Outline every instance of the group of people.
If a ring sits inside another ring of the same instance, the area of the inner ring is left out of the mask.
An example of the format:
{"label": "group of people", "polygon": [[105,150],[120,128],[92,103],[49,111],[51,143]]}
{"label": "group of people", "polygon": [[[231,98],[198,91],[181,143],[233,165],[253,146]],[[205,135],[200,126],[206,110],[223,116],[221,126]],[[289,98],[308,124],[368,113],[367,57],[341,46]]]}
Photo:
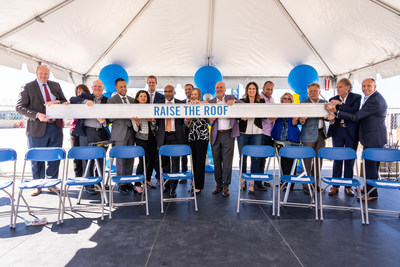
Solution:
{"label": "group of people", "polygon": [[[235,139],[237,138],[239,154],[245,145],[275,145],[279,148],[288,145],[302,145],[312,147],[317,153],[320,148],[325,146],[325,139],[331,135],[334,147],[350,147],[356,150],[359,140],[364,148],[375,147],[383,147],[386,143],[386,128],[384,124],[387,106],[383,96],[376,91],[376,85],[374,79],[365,79],[362,84],[364,99],[361,106],[361,96],[351,92],[352,85],[349,79],[341,79],[337,84],[338,95],[332,98],[328,102],[320,98],[320,87],[318,83],[308,85],[308,98],[301,103],[325,103],[326,108],[332,114],[324,118],[249,118],[245,117],[241,118],[171,118],[161,119],[132,117],[128,119],[115,118],[75,119],[71,128],[71,146],[82,146],[94,144],[107,144],[111,140],[112,146],[140,146],[146,151],[145,164],[140,159],[136,171],[137,175],[146,173],[148,188],[157,188],[150,180],[154,171],[158,187],[164,185],[164,193],[176,198],[177,181],[169,181],[163,185],[160,184],[158,155],[157,151],[164,144],[189,144],[192,150],[195,185],[192,189],[199,193],[204,187],[205,167],[207,147],[210,141],[214,163],[216,186],[212,194],[222,193],[224,197],[229,197],[229,186],[231,181]],[[67,102],[59,84],[49,80],[49,68],[41,64],[36,70],[37,79],[27,84],[20,93],[16,108],[17,112],[28,117],[27,132],[29,148],[38,147],[61,147],[63,138],[62,130],[63,124],[61,119],[53,120],[45,114],[45,107],[54,104],[84,104],[88,105],[109,104],[141,104],[152,103],[175,104],[189,103],[196,104],[202,102],[202,92],[189,83],[185,85],[186,100],[175,99],[175,86],[165,85],[163,94],[156,91],[157,79],[154,75],[147,78],[148,90],[139,90],[134,98],[127,95],[127,85],[125,80],[118,78],[115,82],[116,94],[109,98],[103,95],[104,87],[100,80],[93,81],[91,94],[86,84],[76,86],[75,95]],[[260,91],[256,82],[247,83],[244,97],[240,99],[226,93],[225,83],[219,82],[215,85],[216,96],[207,103],[219,105],[232,105],[236,103],[264,104],[275,103],[272,95],[275,84],[271,81],[266,81]],[[58,177],[58,162],[49,163],[45,171],[44,163],[32,162],[32,174],[34,179]],[[134,159],[118,159],[116,163],[116,175],[129,175],[133,173]],[[179,172],[181,168],[181,161],[175,157],[172,161],[163,157],[161,164],[164,172]],[[252,173],[264,173],[266,159],[252,158],[250,169]],[[131,189],[139,193],[144,192],[141,183],[134,184],[119,184],[118,189],[121,194],[128,194]],[[266,187],[259,182],[250,181],[249,185],[242,181],[241,186],[243,190],[247,187],[250,194],[255,190],[267,191]],[[379,164],[366,162],[366,178],[377,178]],[[282,158],[281,165],[283,174],[293,173],[294,168],[293,160]],[[353,177],[354,161],[345,161],[344,177],[348,178]],[[82,176],[86,162],[74,161],[74,171],[76,176]],[[342,161],[337,161],[333,167],[333,176],[342,177]],[[293,94],[286,92],[280,99],[280,103],[294,103]],[[313,167],[310,160],[305,162],[305,170],[310,174]],[[187,157],[182,159],[182,172],[187,172]],[[89,172],[102,171],[99,167],[89,166]],[[378,198],[376,189],[369,196],[369,200]],[[338,194],[338,187],[333,187],[328,195]],[[352,189],[347,186],[346,193],[350,196],[354,196]],[[31,194],[35,196],[41,193],[41,189],[35,189]],[[86,191],[91,194],[95,194],[94,188],[87,187]],[[245,157],[241,171],[247,170]],[[304,187],[304,192],[309,195],[308,188]],[[330,124],[327,132],[325,124]],[[52,191],[59,190],[55,186]]]}

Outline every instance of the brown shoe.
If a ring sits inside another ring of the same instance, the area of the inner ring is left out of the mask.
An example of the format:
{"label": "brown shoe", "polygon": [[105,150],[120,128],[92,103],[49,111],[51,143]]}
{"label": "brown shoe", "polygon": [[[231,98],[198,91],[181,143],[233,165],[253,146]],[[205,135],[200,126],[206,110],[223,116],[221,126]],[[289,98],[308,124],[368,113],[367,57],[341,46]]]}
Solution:
{"label": "brown shoe", "polygon": [[36,188],[32,191],[31,196],[36,196],[40,195],[42,190],[38,188]]}
{"label": "brown shoe", "polygon": [[354,197],[354,193],[352,189],[353,188],[345,188],[346,194],[349,196]]}
{"label": "brown shoe", "polygon": [[360,191],[363,195],[365,191],[363,187]]}
{"label": "brown shoe", "polygon": [[55,194],[60,193],[61,190],[55,186],[51,187],[49,187],[48,190],[53,193],[57,193]]}
{"label": "brown shoe", "polygon": [[[338,189],[340,188],[336,187],[332,187],[331,190],[328,195],[331,196],[338,194]],[[354,194],[353,195],[354,197]]]}
{"label": "brown shoe", "polygon": [[160,184],[160,180],[158,179],[157,181],[156,179],[156,183],[159,188]]}
{"label": "brown shoe", "polygon": [[[369,201],[373,201],[378,199],[378,197],[371,197],[371,196],[366,199]],[[363,202],[365,200],[365,196],[363,196],[362,199]],[[360,198],[356,199],[359,201],[360,201]]]}
{"label": "brown shoe", "polygon": [[222,196],[224,197],[228,197],[230,193],[229,194],[229,190],[226,186],[223,190]]}
{"label": "brown shoe", "polygon": [[217,185],[215,189],[212,193],[213,194],[217,194],[222,191],[222,187],[219,185]]}

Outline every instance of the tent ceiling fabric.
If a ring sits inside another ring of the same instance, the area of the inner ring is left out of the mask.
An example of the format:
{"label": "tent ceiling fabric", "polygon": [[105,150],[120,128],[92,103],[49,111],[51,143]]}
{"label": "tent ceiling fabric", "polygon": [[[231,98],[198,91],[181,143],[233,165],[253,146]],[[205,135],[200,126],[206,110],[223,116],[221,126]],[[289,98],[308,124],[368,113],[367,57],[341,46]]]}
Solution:
{"label": "tent ceiling fabric", "polygon": [[[238,0],[112,0],[73,0],[65,1],[43,0],[30,1],[18,0],[10,1],[0,0],[0,64],[19,68],[24,61],[32,72],[39,61],[45,61],[56,67],[51,70],[57,78],[79,82],[81,76],[96,77],[102,68],[109,64],[118,63],[124,66],[130,76],[143,77],[151,74],[162,77],[169,77],[173,80],[190,79],[200,67],[209,64],[219,69],[224,77],[232,81],[242,79],[249,80],[253,77],[287,77],[291,69],[298,64],[308,64],[316,68],[320,76],[330,76],[362,78],[380,73],[384,77],[400,75],[400,1],[396,0],[296,0],[250,0],[246,1]],[[214,19],[209,24],[211,11]]]}

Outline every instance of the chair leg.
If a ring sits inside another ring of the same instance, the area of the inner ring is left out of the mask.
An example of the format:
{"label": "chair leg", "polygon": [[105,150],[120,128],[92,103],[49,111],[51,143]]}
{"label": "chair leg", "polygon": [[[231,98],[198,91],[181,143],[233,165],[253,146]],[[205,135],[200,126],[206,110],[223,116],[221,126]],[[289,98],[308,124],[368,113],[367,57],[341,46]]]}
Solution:
{"label": "chair leg", "polygon": [[[82,186],[78,195],[77,205],[78,204],[80,204],[81,200],[84,187],[85,186]],[[72,212],[72,207],[71,210]]]}
{"label": "chair leg", "polygon": [[19,207],[20,199],[22,195],[22,190],[24,189],[20,189],[17,200],[17,205],[14,217],[14,224],[13,222],[14,229],[16,226],[16,219],[17,221]]}
{"label": "chair leg", "polygon": [[59,192],[56,192],[59,198],[58,213],[57,225],[61,224],[60,223],[60,219],[62,204],[62,195],[61,197],[62,192],[62,190],[59,194]]}
{"label": "chair leg", "polygon": [[237,213],[239,213],[240,200],[242,189],[241,184],[241,180],[239,177],[238,181],[239,179],[238,195],[237,206]]}
{"label": "chair leg", "polygon": [[275,186],[275,182],[273,182],[271,186],[272,191],[271,195],[272,194],[271,198],[272,204],[272,215],[274,218],[275,214],[275,190],[276,190]]}
{"label": "chair leg", "polygon": [[[160,185],[161,201],[161,213],[164,213],[163,204],[164,200],[163,199],[163,190],[164,184],[163,179],[164,178],[160,177]],[[162,175],[161,173],[160,176]]]}
{"label": "chair leg", "polygon": [[194,184],[195,186],[194,178],[192,179],[193,189],[194,198],[195,206],[195,211],[198,211],[197,202],[197,197],[195,188]]}
{"label": "chair leg", "polygon": [[62,206],[61,222],[63,224],[65,209],[65,203],[66,195],[68,194],[67,192],[68,188],[67,185],[65,185],[63,197]]}
{"label": "chair leg", "polygon": [[319,204],[320,202],[320,219],[323,220],[323,209],[322,194],[323,191],[320,184],[319,191],[319,196],[320,194],[319,198],[320,196],[319,202],[320,200]]}
{"label": "chair leg", "polygon": [[149,215],[148,202],[148,192],[146,178],[144,181],[144,187],[145,201],[146,209],[146,213],[147,217]]}
{"label": "chair leg", "polygon": [[315,215],[315,220],[318,220],[318,206],[317,191],[317,181],[316,180],[314,186],[315,186],[314,190],[313,194],[314,192],[314,199],[315,197],[314,201]]}
{"label": "chair leg", "polygon": [[279,178],[278,185],[278,205],[277,216],[280,217],[280,210],[281,194],[281,181]]}
{"label": "chair leg", "polygon": [[111,183],[109,183],[109,219],[112,219],[112,212],[113,202],[114,186],[111,185]]}
{"label": "chair leg", "polygon": [[[366,221],[367,226],[369,223],[368,205],[368,193],[366,187],[364,187],[365,192],[364,195],[365,207]],[[361,197],[360,202],[362,202],[362,198]]]}
{"label": "chair leg", "polygon": [[21,197],[26,206],[28,210],[28,213],[31,214],[31,211],[29,206],[27,202],[21,192]]}
{"label": "chair leg", "polygon": [[283,202],[287,202],[290,191],[291,185],[293,183],[287,183],[286,190]]}
{"label": "chair leg", "polygon": [[[360,203],[360,210],[361,214],[362,224],[365,224],[364,213],[363,208],[363,204],[361,200]],[[361,196],[361,193],[360,186],[358,186],[356,187],[357,191],[357,195],[360,196]],[[357,196],[356,197],[357,199]]]}

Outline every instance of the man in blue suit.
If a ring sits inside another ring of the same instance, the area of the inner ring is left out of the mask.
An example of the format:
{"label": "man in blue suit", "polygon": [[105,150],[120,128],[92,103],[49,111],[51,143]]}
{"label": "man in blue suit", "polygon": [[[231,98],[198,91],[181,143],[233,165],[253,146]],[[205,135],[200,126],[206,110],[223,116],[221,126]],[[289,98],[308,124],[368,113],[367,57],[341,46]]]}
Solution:
{"label": "man in blue suit", "polygon": [[[365,149],[370,148],[382,148],[387,142],[387,132],[385,124],[385,121],[387,109],[387,103],[381,94],[376,91],[376,84],[374,79],[369,78],[362,81],[362,90],[365,96],[361,109],[355,113],[342,111],[340,106],[337,108],[330,104],[326,106],[329,111],[334,112],[338,119],[342,119],[359,123],[359,138],[361,143]],[[367,179],[377,179],[378,177],[379,162],[366,161],[365,168],[366,172],[365,174]],[[375,190],[368,196],[368,200],[376,200],[378,196],[377,190]],[[371,186],[367,185],[367,191],[372,190]]]}
{"label": "man in blue suit", "polygon": [[[349,147],[357,151],[358,141],[358,122],[356,122],[344,119],[339,119],[336,117],[331,122],[328,132],[328,136],[332,137],[334,147]],[[361,99],[361,95],[350,92],[352,88],[351,80],[344,78],[337,83],[337,89],[338,95],[331,98],[329,101],[334,106],[338,105],[341,111],[352,113],[356,113],[360,109]],[[353,174],[354,160],[346,160],[344,168],[344,178],[353,178]],[[343,161],[339,160],[340,161],[334,161],[332,177],[342,177],[342,169]],[[337,195],[340,186],[333,186],[329,194],[330,196]],[[351,186],[346,186],[345,190],[348,196],[354,197],[354,193]]]}
{"label": "man in blue suit", "polygon": [[[154,169],[156,172],[156,179],[158,187],[160,185],[159,166],[158,156],[157,149],[157,145],[156,136],[154,139],[152,135],[151,138],[147,141],[149,141],[149,152],[148,150],[149,156],[149,161],[147,166],[150,170]],[[155,76],[151,75],[147,78],[148,91],[150,98],[150,102],[151,104],[160,102],[161,101],[165,100],[165,96],[162,94],[156,91],[157,79]]]}

